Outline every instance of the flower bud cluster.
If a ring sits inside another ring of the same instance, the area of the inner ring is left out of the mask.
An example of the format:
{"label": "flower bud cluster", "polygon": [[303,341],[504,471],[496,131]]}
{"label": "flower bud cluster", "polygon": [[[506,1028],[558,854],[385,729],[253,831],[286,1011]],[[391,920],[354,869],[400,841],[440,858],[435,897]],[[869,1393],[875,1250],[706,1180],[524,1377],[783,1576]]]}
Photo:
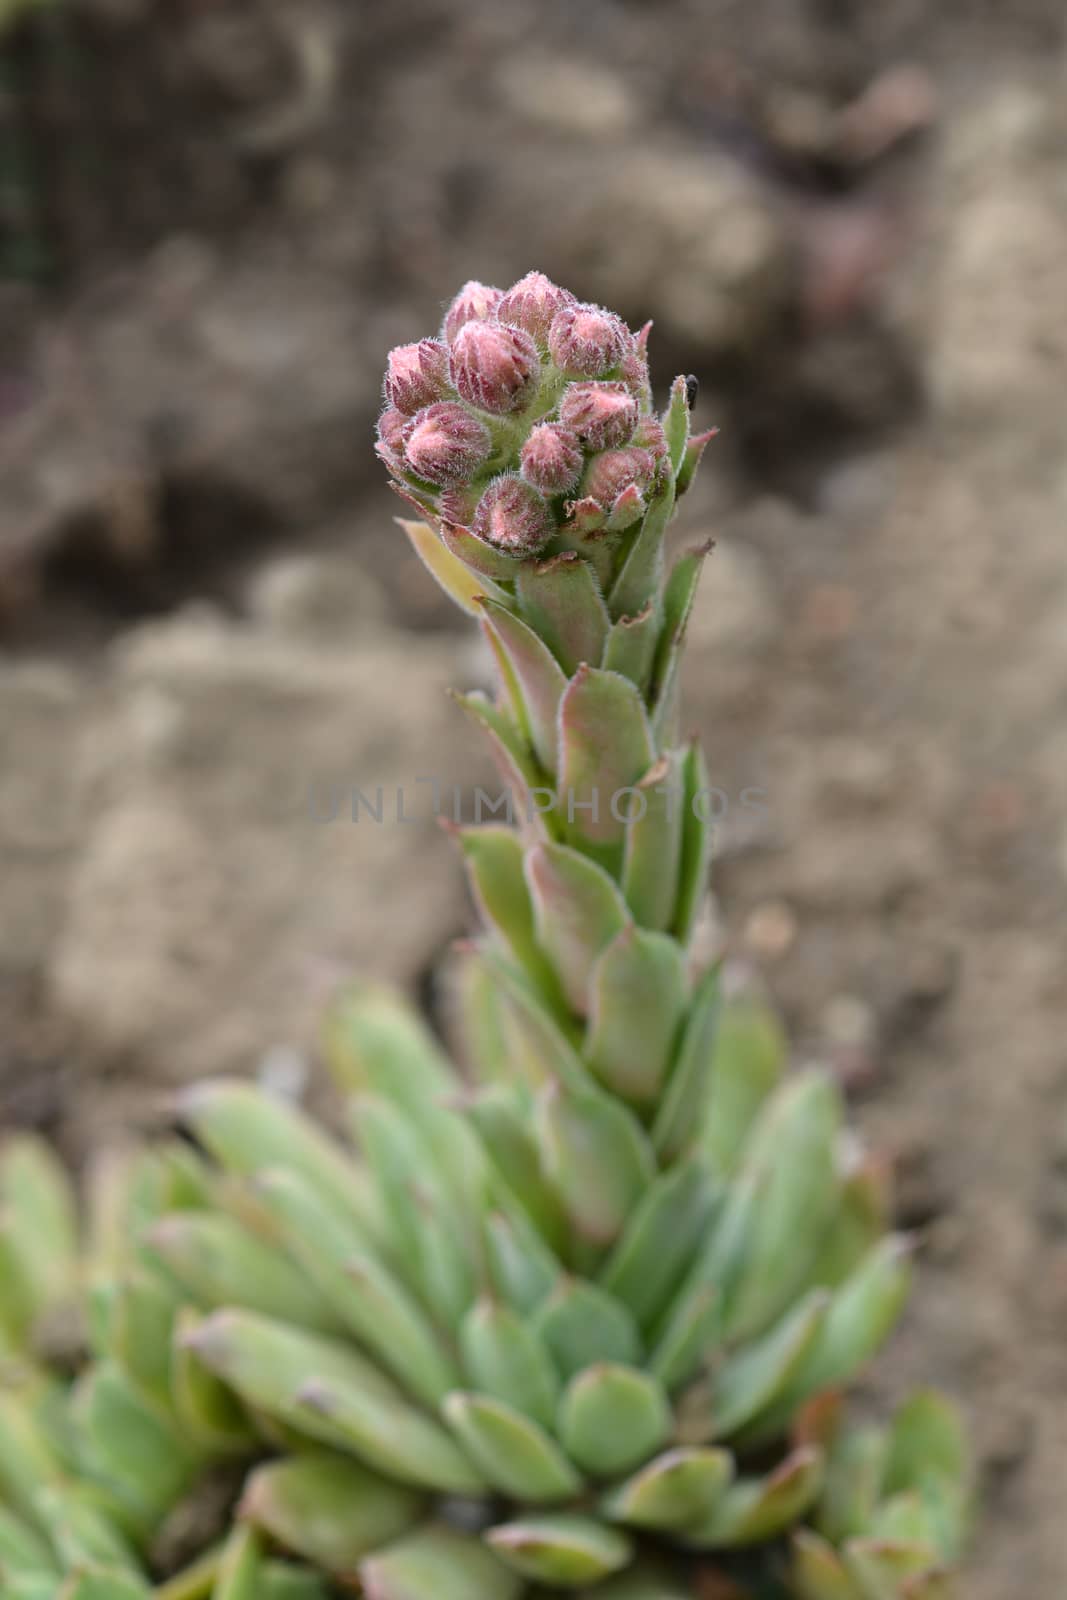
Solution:
{"label": "flower bud cluster", "polygon": [[379,419],[377,450],[401,493],[438,521],[461,527],[501,551],[522,556],[543,553],[560,534],[624,530],[640,517],[671,469],[662,427],[652,413],[644,330],[638,337],[615,314],[583,302],[539,272],[531,272],[506,291],[475,282],[466,283],[447,309],[439,336],[396,347],[390,354],[384,383],[385,407]]}

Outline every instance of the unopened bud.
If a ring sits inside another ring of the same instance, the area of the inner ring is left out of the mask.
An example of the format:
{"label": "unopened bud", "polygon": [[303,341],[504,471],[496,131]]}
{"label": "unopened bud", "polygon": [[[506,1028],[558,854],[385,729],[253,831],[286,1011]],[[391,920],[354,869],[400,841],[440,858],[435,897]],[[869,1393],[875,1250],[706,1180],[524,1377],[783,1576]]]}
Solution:
{"label": "unopened bud", "polygon": [[624,324],[613,314],[591,304],[575,303],[559,311],[553,321],[549,333],[549,348],[553,361],[563,371],[577,376],[598,377],[605,375],[622,360],[629,336]]}
{"label": "unopened bud", "polygon": [[557,313],[566,306],[574,303],[574,297],[542,273],[534,271],[527,274],[506,292],[495,310],[499,321],[520,327],[542,344],[546,342],[550,327]]}
{"label": "unopened bud", "polygon": [[560,416],[563,423],[574,432],[587,448],[598,451],[623,445],[629,440],[638,421],[638,405],[634,396],[624,384],[616,382],[587,382],[572,384],[564,393],[560,408]]}
{"label": "unopened bud", "polygon": [[402,470],[403,464],[404,434],[411,420],[394,407],[388,407],[382,412],[377,425],[378,441],[376,449],[378,455],[392,471]]}
{"label": "unopened bud", "polygon": [[663,427],[658,418],[654,416],[647,416],[640,420],[633,434],[631,443],[647,451],[652,461],[655,481],[662,482],[670,472],[670,458],[669,449]]}
{"label": "unopened bud", "polygon": [[540,379],[540,361],[536,347],[530,336],[520,329],[494,322],[469,321],[459,331],[451,347],[451,373],[454,386],[462,397],[482,410],[500,415],[519,409],[531,397]]}
{"label": "unopened bud", "polygon": [[652,458],[647,450],[634,446],[605,452],[591,460],[582,483],[583,494],[594,499],[608,512],[618,497],[632,485],[643,491],[652,481],[654,474]]}
{"label": "unopened bud", "polygon": [[488,458],[491,448],[491,437],[485,425],[456,403],[439,402],[427,407],[416,416],[409,426],[404,443],[405,458],[412,471],[425,480],[440,485],[460,484],[469,479]]}
{"label": "unopened bud", "polygon": [[397,410],[411,416],[448,393],[448,352],[441,340],[425,339],[415,343],[396,347],[389,354],[385,382],[386,398]]}
{"label": "unopened bud", "polygon": [[637,338],[630,337],[627,341],[627,347],[620,363],[620,378],[635,396],[641,409],[645,410],[651,408],[652,396],[651,382],[646,353],[642,345]]}
{"label": "unopened bud", "polygon": [[508,474],[492,481],[481,498],[472,525],[472,530],[481,538],[500,549],[516,555],[534,555],[547,544],[554,530],[548,506],[542,496],[530,485],[517,476]]}
{"label": "unopened bud", "polygon": [[521,449],[521,471],[523,479],[543,494],[552,495],[566,492],[574,488],[580,475],[584,459],[579,441],[574,432],[559,423],[543,423],[534,428]]}
{"label": "unopened bud", "polygon": [[450,345],[461,328],[472,320],[484,320],[492,314],[504,295],[500,289],[485,285],[475,280],[470,280],[461,289],[452,301],[445,315],[443,330],[446,339]]}

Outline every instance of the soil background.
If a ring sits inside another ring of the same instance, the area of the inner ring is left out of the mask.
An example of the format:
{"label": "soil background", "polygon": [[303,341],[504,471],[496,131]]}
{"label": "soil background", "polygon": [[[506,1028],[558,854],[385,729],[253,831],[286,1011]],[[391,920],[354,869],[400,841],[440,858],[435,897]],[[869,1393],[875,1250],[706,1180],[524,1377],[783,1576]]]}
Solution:
{"label": "soil background", "polygon": [[[449,947],[470,925],[462,884],[418,776],[472,793],[487,767],[443,689],[486,679],[487,662],[405,548],[370,443],[386,349],[435,327],[446,295],[470,276],[504,285],[534,265],[653,328],[654,377],[699,376],[699,418],[722,429],[681,520],[680,537],[716,537],[690,647],[688,705],[723,797],[713,888],[719,938],[767,978],[803,1058],[828,1061],[850,1088],[857,1123],[897,1161],[900,1217],[923,1241],[914,1305],[866,1397],[877,1404],[915,1380],[942,1382],[968,1408],[980,1459],[984,1505],[967,1600],[1067,1594],[1067,423],[1067,48],[1062,0],[456,0],[53,0],[0,23],[0,474],[0,1123],[44,1127],[71,1152],[154,1121],[172,1086],[199,1072],[258,1071],[292,1087],[314,1077],[316,1017],[350,971],[397,979],[447,1025]],[[350,794],[385,792],[387,824],[346,820]]]}

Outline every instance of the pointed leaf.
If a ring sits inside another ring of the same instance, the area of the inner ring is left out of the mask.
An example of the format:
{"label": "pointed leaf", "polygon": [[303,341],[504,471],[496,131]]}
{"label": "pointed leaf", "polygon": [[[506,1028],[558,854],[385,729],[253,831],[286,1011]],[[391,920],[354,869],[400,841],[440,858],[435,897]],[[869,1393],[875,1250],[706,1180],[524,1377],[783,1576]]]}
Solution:
{"label": "pointed leaf", "polygon": [[672,926],[678,897],[684,818],[684,754],[673,750],[659,759],[641,780],[627,821],[621,884],[625,898],[637,922],[644,928],[667,932]]}
{"label": "pointed leaf", "polygon": [[655,604],[651,601],[635,616],[623,615],[614,622],[608,636],[602,661],[598,664],[627,678],[644,694],[651,678],[660,631],[660,621]]}
{"label": "pointed leaf", "polygon": [[606,607],[590,566],[575,554],[567,552],[538,565],[525,567],[517,579],[516,592],[522,615],[536,635],[545,643],[569,678],[583,664],[594,666],[602,660],[610,623]]}
{"label": "pointed leaf", "polygon": [[707,444],[717,435],[719,429],[713,428],[698,435],[693,435],[688,439],[676,479],[676,489],[679,499],[691,487]]}
{"label": "pointed leaf", "polygon": [[443,1526],[431,1525],[400,1541],[362,1563],[360,1575],[366,1600],[518,1600],[521,1584],[480,1540]]}
{"label": "pointed leaf", "polygon": [[550,648],[530,626],[505,607],[485,601],[483,624],[502,656],[517,697],[516,713],[545,772],[554,775],[557,756],[556,728],[559,704],[568,681]]}
{"label": "pointed leaf", "polygon": [[316,1452],[271,1462],[256,1469],[245,1486],[238,1513],[242,1520],[255,1526],[283,1548],[338,1576],[350,1576],[363,1558],[403,1534],[418,1518],[423,1502],[416,1492],[380,1478],[349,1458],[325,1452]]}
{"label": "pointed leaf", "polygon": [[513,1082],[516,1077],[534,1092],[557,1079],[577,1091],[593,1089],[594,1083],[569,1039],[562,1029],[514,970],[489,952],[482,952],[485,964],[494,977],[502,1007],[501,1015],[508,1048],[509,1078]]}
{"label": "pointed leaf", "polygon": [[601,1287],[630,1310],[643,1330],[654,1326],[679,1286],[713,1215],[717,1196],[702,1165],[692,1162],[678,1165],[658,1176],[639,1204],[598,1278]]}
{"label": "pointed leaf", "polygon": [[[454,556],[479,579],[489,578],[501,583],[513,582],[523,568],[523,561],[498,550],[481,539],[469,529],[445,522],[441,524],[440,535],[441,542],[449,553]],[[484,594],[486,585],[479,583],[479,591]]]}
{"label": "pointed leaf", "polygon": [[532,1313],[545,1302],[560,1277],[559,1265],[532,1224],[519,1209],[513,1214],[492,1213],[486,1218],[485,1229],[486,1250],[492,1286],[505,1302],[524,1316]]}
{"label": "pointed leaf", "polygon": [[505,1563],[521,1576],[535,1582],[571,1589],[594,1585],[626,1566],[632,1558],[633,1548],[629,1539],[618,1531],[587,1517],[558,1515],[553,1517],[530,1517],[497,1526],[486,1535],[487,1541]]}
{"label": "pointed leaf", "polygon": [[841,1433],[834,1442],[828,1456],[826,1477],[814,1523],[819,1532],[836,1546],[848,1538],[863,1533],[869,1527],[882,1494],[888,1453],[888,1438],[882,1429],[874,1426],[861,1426]]}
{"label": "pointed leaf", "polygon": [[560,705],[559,808],[568,840],[593,851],[610,866],[620,865],[630,796],[626,792],[639,784],[657,757],[642,698],[634,685],[618,674],[590,668],[579,670],[569,684]]}
{"label": "pointed leaf", "polygon": [[729,1451],[721,1449],[681,1447],[669,1451],[651,1461],[626,1482],[609,1492],[602,1502],[602,1510],[609,1519],[647,1530],[677,1532],[706,1521],[733,1479],[735,1471],[734,1459]]}
{"label": "pointed leaf", "polygon": [[669,405],[662,419],[673,472],[677,474],[682,466],[686,446],[689,438],[690,420],[688,381],[685,376],[679,375],[674,379],[671,387]]}
{"label": "pointed leaf", "polygon": [[654,1344],[649,1366],[671,1392],[690,1379],[705,1359],[721,1333],[722,1307],[719,1291],[713,1283],[693,1278],[683,1288],[665,1320]]}
{"label": "pointed leaf", "polygon": [[297,1429],[311,1439],[353,1453],[369,1465],[406,1484],[456,1493],[480,1492],[482,1480],[439,1427],[407,1404],[401,1392],[350,1346],[296,1330],[249,1312],[226,1311],[213,1314],[187,1337],[201,1359],[228,1382],[248,1404]]}
{"label": "pointed leaf", "polygon": [[638,615],[648,603],[657,603],[662,578],[664,559],[663,547],[665,531],[675,509],[675,485],[669,480],[650,503],[609,595],[609,610],[612,618],[617,619],[624,615]]}
{"label": "pointed leaf", "polygon": [[505,786],[503,792],[492,798],[493,815],[499,810],[509,824],[524,826],[532,836],[547,836],[546,814],[533,801],[534,792],[543,790],[545,778],[522,734],[507,715],[492,705],[486,697],[478,693],[455,694],[451,697],[489,737],[494,762]]}
{"label": "pointed leaf", "polygon": [[449,597],[467,613],[475,617],[478,612],[478,600],[488,592],[500,593],[489,577],[481,573],[472,573],[460,558],[445,545],[429,523],[400,518],[396,519],[423,564]]}
{"label": "pointed leaf", "polygon": [[769,1408],[788,1390],[811,1353],[825,1325],[830,1297],[826,1291],[813,1290],[765,1334],[733,1353],[724,1363],[715,1376],[713,1409],[715,1437],[728,1438]]}
{"label": "pointed leaf", "polygon": [[536,1313],[534,1325],[550,1353],[564,1382],[598,1361],[610,1361],[633,1366],[640,1362],[642,1349],[639,1332],[630,1312],[602,1289],[582,1279],[565,1279]]}
{"label": "pointed leaf", "polygon": [[589,858],[563,845],[546,843],[534,846],[526,855],[525,869],[540,945],[548,955],[572,1009],[583,1017],[588,1011],[591,974],[598,956],[629,922],[629,914],[614,880]]}
{"label": "pointed leaf", "polygon": [[501,1087],[482,1091],[467,1104],[466,1114],[475,1128],[492,1164],[496,1178],[516,1199],[545,1240],[555,1249],[563,1242],[565,1229],[564,1215],[557,1196],[547,1181],[542,1170],[539,1151],[531,1129],[526,1105]]}
{"label": "pointed leaf", "polygon": [[545,1347],[537,1334],[512,1309],[484,1298],[471,1309],[459,1330],[460,1350],[468,1380],[478,1392],[501,1401],[549,1430],[554,1426],[560,1393],[560,1384]]}
{"label": "pointed leaf", "polygon": [[74,1401],[75,1413],[99,1473],[150,1512],[160,1513],[181,1495],[197,1464],[196,1456],[181,1439],[176,1429],[141,1397],[118,1367],[106,1362],[91,1368],[80,1382]]}
{"label": "pointed leaf", "polygon": [[674,1162],[698,1142],[707,1114],[720,1004],[719,970],[712,969],[704,975],[686,1020],[685,1029],[652,1130],[652,1143],[659,1159],[664,1162]]}
{"label": "pointed leaf", "polygon": [[621,1103],[599,1093],[576,1092],[561,1084],[549,1084],[540,1094],[537,1106],[537,1126],[543,1164],[579,1237],[600,1248],[616,1241],[631,1213],[655,1175],[655,1162],[649,1142],[636,1118]]}
{"label": "pointed leaf", "polygon": [[686,551],[675,563],[666,582],[663,601],[663,622],[653,671],[650,698],[654,721],[659,725],[667,717],[676,688],[682,650],[704,563],[713,546],[713,541]]}
{"label": "pointed leaf", "polygon": [[633,1470],[640,1462],[646,1461],[667,1442],[673,1421],[666,1391],[654,1377],[633,1367],[601,1362],[574,1376],[560,1405],[559,1434],[567,1454],[578,1466],[595,1477],[608,1478]]}
{"label": "pointed leaf", "polygon": [[865,1592],[850,1577],[839,1555],[829,1543],[819,1535],[806,1528],[801,1528],[794,1533],[791,1578],[799,1600],[866,1600]]}
{"label": "pointed leaf", "polygon": [[659,1098],[686,1005],[688,982],[685,961],[678,944],[667,936],[638,929],[632,923],[625,926],[597,958],[589,980],[590,1006],[588,1028],[583,1054],[592,1072],[614,1093],[637,1106],[653,1106]]}
{"label": "pointed leaf", "polygon": [[224,1547],[212,1593],[212,1600],[260,1600],[263,1560],[262,1540],[254,1528],[246,1526],[235,1528],[230,1534]]}
{"label": "pointed leaf", "polygon": [[681,844],[678,877],[678,895],[671,930],[680,943],[687,946],[707,894],[709,869],[712,847],[712,828],[707,803],[709,779],[702,751],[698,745],[692,743],[686,754],[683,767],[683,791]]}
{"label": "pointed leaf", "polygon": [[713,1057],[707,1115],[704,1126],[703,1145],[716,1171],[729,1176],[735,1172],[750,1130],[763,1104],[781,1080],[788,1047],[775,1011],[758,995],[748,991],[737,992],[725,987],[713,1044]]}
{"label": "pointed leaf", "polygon": [[247,1415],[235,1395],[214,1372],[206,1367],[188,1340],[200,1321],[199,1315],[189,1306],[178,1312],[170,1354],[171,1400],[178,1424],[193,1445],[214,1455],[245,1454],[255,1442],[255,1436]]}
{"label": "pointed leaf", "polygon": [[772,1474],[764,1478],[740,1478],[726,1490],[705,1522],[686,1532],[686,1542],[699,1549],[737,1548],[765,1542],[780,1535],[805,1514],[817,1497],[823,1476],[823,1460],[818,1450],[807,1447],[794,1451]]}
{"label": "pointed leaf", "polygon": [[549,1434],[535,1422],[502,1401],[479,1394],[456,1392],[445,1400],[442,1412],[468,1455],[488,1483],[499,1492],[527,1503],[550,1503],[568,1498],[579,1491],[582,1482]]}

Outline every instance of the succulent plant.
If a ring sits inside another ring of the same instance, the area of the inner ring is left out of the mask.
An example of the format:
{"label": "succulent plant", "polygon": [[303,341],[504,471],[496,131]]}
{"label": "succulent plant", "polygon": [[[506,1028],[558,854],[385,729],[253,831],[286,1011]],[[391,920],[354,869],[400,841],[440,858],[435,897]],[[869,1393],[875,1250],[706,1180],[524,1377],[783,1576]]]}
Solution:
{"label": "succulent plant", "polygon": [[[355,1154],[292,1107],[245,1083],[207,1083],[185,1093],[179,1112],[190,1141],[140,1158],[107,1234],[120,1248],[77,1254],[68,1199],[18,1205],[0,1237],[0,1273],[19,1287],[9,1333],[18,1392],[3,1394],[40,1470],[30,1481],[0,1443],[0,1600],[132,1600],[177,1563],[158,1549],[198,1485],[246,1472],[225,1541],[157,1588],[162,1600],[361,1592],[371,1600],[508,1600],[578,1593],[610,1600],[685,1600],[696,1592],[761,1600],[943,1600],[966,1520],[967,1467],[957,1419],[944,1400],[917,1396],[883,1432],[842,1428],[836,1397],[887,1337],[908,1293],[910,1241],[890,1232],[886,1174],[845,1131],[839,1089],[819,1069],[787,1070],[783,1035],[763,1000],[699,957],[694,939],[710,856],[709,788],[699,748],[676,743],[681,648],[706,547],[666,560],[664,531],[710,435],[690,435],[690,385],[676,379],[664,417],[652,415],[644,336],[533,273],[507,292],[469,283],[447,310],[441,336],[392,352],[378,446],[399,490],[426,518],[402,526],[444,589],[479,620],[496,666],[497,694],[459,699],[490,739],[503,777],[505,822],[453,825],[484,927],[464,967],[463,1010],[472,1077],[461,1077],[419,1020],[386,990],[353,989],[330,1015],[325,1050],[349,1103]],[[68,1393],[27,1354],[54,1298],[80,1278],[94,1360]],[[122,1547],[66,1540],[55,1484],[105,1519]],[[37,1217],[61,1216],[54,1273],[37,1250]]]}

